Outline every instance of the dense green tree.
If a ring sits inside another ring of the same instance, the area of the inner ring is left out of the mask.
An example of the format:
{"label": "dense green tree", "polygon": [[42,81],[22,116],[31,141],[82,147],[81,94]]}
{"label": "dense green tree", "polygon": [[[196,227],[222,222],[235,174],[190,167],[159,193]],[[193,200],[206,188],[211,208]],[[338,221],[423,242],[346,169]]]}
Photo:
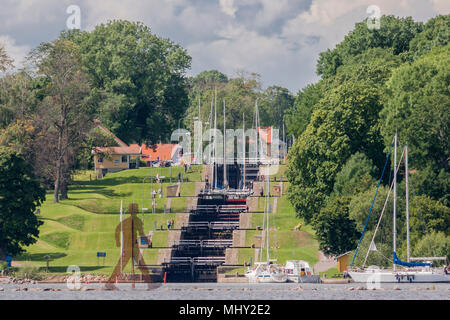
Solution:
{"label": "dense green tree", "polygon": [[440,202],[448,207],[450,206],[450,172],[444,168],[440,169],[432,165],[428,165],[427,167],[421,170],[416,170],[411,176],[411,189],[413,194],[418,195],[426,195]]}
{"label": "dense green tree", "polygon": [[382,121],[381,129],[386,145],[390,145],[394,131],[398,129],[399,139],[402,143],[408,143],[409,149],[409,162],[411,168],[423,169],[430,165],[439,169],[444,168],[448,169],[449,150],[450,120],[448,113],[450,109],[450,95],[449,91],[450,83],[450,57],[449,52],[450,44],[443,47],[438,47],[416,60],[411,64],[406,64],[396,69],[388,83],[388,87],[390,94],[385,107],[381,113]]}
{"label": "dense green tree", "polygon": [[[204,123],[208,122],[207,129],[211,124],[211,120],[210,116],[211,108],[211,104],[217,102],[217,128],[223,130],[223,106],[225,100],[226,106],[226,112],[227,128],[242,128],[242,114],[245,113],[246,128],[251,128],[254,124],[254,111],[256,98],[261,97],[259,92],[260,86],[259,75],[253,73],[243,72],[239,73],[236,77],[228,79],[228,82],[221,81],[217,81],[215,77],[222,78],[215,71],[211,73],[215,75],[209,83],[204,83],[202,87],[195,87],[190,96],[190,105],[186,113],[183,121],[184,127],[193,130],[194,117],[198,117],[199,111],[199,97],[200,99],[200,118]],[[204,80],[197,80],[197,76],[190,80],[193,84],[198,81],[202,82]],[[200,79],[204,79],[204,73],[199,73]]]}
{"label": "dense green tree", "polygon": [[228,82],[228,77],[224,74],[216,70],[206,70],[201,72],[194,77],[189,78],[189,82],[191,93],[198,94],[208,89],[213,89],[214,87],[218,87]]}
{"label": "dense green tree", "polygon": [[319,211],[327,197],[332,191],[336,175],[351,155],[359,151],[364,153],[380,168],[384,159],[377,123],[378,119],[378,114],[381,108],[379,99],[380,91],[364,83],[345,82],[344,84],[328,92],[324,98],[320,100],[317,108],[313,113],[311,120],[303,134],[297,139],[289,154],[287,176],[291,184],[289,191],[289,198],[296,209],[297,215],[304,218],[308,221]]}
{"label": "dense green tree", "polygon": [[444,232],[448,237],[450,234],[450,208],[437,201],[425,196],[417,196],[413,198],[410,213],[410,220],[411,232],[418,236],[422,236],[430,233],[434,231],[439,232]]}
{"label": "dense green tree", "polygon": [[317,73],[325,78],[335,75],[337,70],[341,65],[346,64],[348,60],[370,48],[392,48],[393,54],[398,55],[409,50],[409,43],[422,29],[422,24],[413,21],[411,17],[403,18],[397,18],[393,16],[382,16],[380,20],[380,29],[369,29],[367,25],[367,20],[356,24],[354,29],[346,36],[342,42],[337,45],[335,49],[331,50],[329,49],[319,55],[319,59],[317,65]]}
{"label": "dense green tree", "polygon": [[36,129],[33,124],[32,120],[17,120],[2,130],[0,130],[0,146],[8,147],[12,149],[22,155],[27,157],[28,160],[31,166],[32,165],[33,144],[35,139]]}
{"label": "dense green tree", "polygon": [[370,48],[356,55],[349,56],[345,64],[338,68],[335,75],[324,80],[322,87],[324,90],[328,90],[340,85],[347,81],[361,82],[369,83],[373,86],[384,90],[385,82],[390,79],[393,70],[401,64],[401,58],[393,53],[393,48],[382,48],[376,47],[374,48]]}
{"label": "dense green tree", "polygon": [[[349,216],[355,221],[358,231],[362,232],[367,221],[367,231],[374,231],[379,220],[385,203],[388,192],[388,187],[380,186],[368,222],[367,220],[373,200],[376,190],[376,186],[375,186],[365,191],[358,193],[352,196],[349,206]],[[393,221],[392,217],[393,207],[393,191],[391,191],[390,198],[387,203],[379,227],[376,240],[382,243],[388,243],[392,246],[392,234]],[[405,203],[404,197],[397,196],[397,212],[398,212],[396,221],[398,236],[398,242],[400,243],[404,237],[406,229],[405,226],[405,217],[404,213]],[[398,195],[403,194],[402,190],[398,190]]]}
{"label": "dense green tree", "polygon": [[181,118],[188,105],[188,99],[186,87],[185,70],[189,68],[191,59],[183,48],[167,39],[160,38],[151,33],[150,29],[142,24],[119,20],[99,25],[91,32],[85,32],[78,34],[68,34],[79,44],[82,57],[82,61],[90,80],[91,87],[105,91],[104,99],[100,106],[99,117],[103,124],[118,136],[129,143],[134,142],[146,142],[153,144],[164,138],[168,137],[177,124],[177,120]]}
{"label": "dense green tree", "polygon": [[427,21],[423,28],[422,32],[418,33],[410,42],[410,50],[408,55],[410,56],[412,60],[416,59],[421,56],[427,53],[435,47],[444,46],[448,44],[450,39],[450,15],[449,14],[445,15],[440,15],[431,19]]}
{"label": "dense green tree", "polygon": [[333,190],[333,196],[351,196],[367,190],[377,184],[374,176],[377,172],[370,159],[369,159],[362,153],[358,152],[351,156],[343,167],[341,171],[337,173]]}
{"label": "dense green tree", "polygon": [[39,232],[38,228],[42,223],[38,218],[35,213],[36,208],[45,200],[45,190],[40,184],[34,176],[32,168],[24,158],[9,148],[0,147],[0,260],[7,254],[15,255],[23,251],[23,246],[27,246],[36,242]]}
{"label": "dense green tree", "polygon": [[263,91],[260,99],[258,103],[260,114],[261,122],[261,126],[272,126],[280,130],[280,136],[281,138],[283,127],[284,119],[284,115],[286,111],[292,108],[295,99],[289,91],[288,89],[278,86],[271,86]]}
{"label": "dense green tree", "polygon": [[290,109],[286,110],[284,118],[286,125],[286,130],[289,135],[293,135],[298,138],[306,128],[310,120],[313,110],[315,106],[319,101],[323,95],[322,81],[317,83],[308,85],[304,88],[299,91],[295,99],[294,104]]}
{"label": "dense green tree", "polygon": [[350,198],[346,197],[341,197],[339,198],[335,198],[328,206],[321,210],[319,214],[314,217],[313,227],[315,231],[319,244],[320,250],[324,252],[327,255],[337,255],[345,253],[351,250],[355,249],[360,234],[356,229],[356,223],[349,217],[348,208]]}
{"label": "dense green tree", "polygon": [[446,235],[442,232],[434,232],[434,231],[422,237],[414,247],[412,252],[412,256],[423,257],[440,257],[445,256],[449,262],[450,258],[450,236]]}

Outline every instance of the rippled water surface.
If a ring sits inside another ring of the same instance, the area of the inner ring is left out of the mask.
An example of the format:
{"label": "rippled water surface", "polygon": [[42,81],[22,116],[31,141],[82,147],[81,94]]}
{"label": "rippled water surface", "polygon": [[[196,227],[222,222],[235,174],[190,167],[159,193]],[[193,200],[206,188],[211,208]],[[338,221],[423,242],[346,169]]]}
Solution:
{"label": "rippled water surface", "polygon": [[[445,283],[437,284],[381,284],[381,288],[376,290],[357,290],[367,286],[355,283],[347,284],[297,284],[293,283],[275,284],[249,284],[187,283],[169,283],[152,290],[147,290],[147,286],[143,284],[137,284],[134,290],[130,284],[117,284],[118,291],[106,291],[100,289],[105,285],[99,284],[90,284],[81,286],[95,290],[81,291],[70,291],[65,284],[44,284],[22,285],[8,284],[0,285],[0,300],[17,300],[21,299],[40,300],[108,300],[112,299],[135,300],[270,300],[320,300],[324,299],[331,300],[391,300],[395,299],[424,300],[450,300],[450,284]],[[32,291],[38,289],[61,289],[61,291]],[[27,287],[28,291],[15,291],[19,288]]]}

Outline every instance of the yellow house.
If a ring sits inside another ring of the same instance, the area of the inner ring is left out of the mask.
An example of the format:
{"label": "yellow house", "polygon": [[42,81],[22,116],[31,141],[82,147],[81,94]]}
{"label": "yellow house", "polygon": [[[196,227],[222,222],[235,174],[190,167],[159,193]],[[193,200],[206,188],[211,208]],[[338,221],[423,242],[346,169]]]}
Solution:
{"label": "yellow house", "polygon": [[105,132],[107,134],[112,136],[118,145],[114,147],[95,147],[91,150],[94,157],[94,165],[96,176],[103,177],[108,172],[114,172],[139,167],[139,161],[142,151],[140,145],[134,144],[128,145],[103,126],[99,120],[94,120],[94,126]]}
{"label": "yellow house", "polygon": [[109,172],[115,172],[127,169],[131,169],[139,167],[139,159],[141,154],[141,150],[140,146],[136,144],[133,144],[129,146],[111,147],[95,147],[92,151],[94,158],[94,164],[95,172],[97,176],[102,177]]}

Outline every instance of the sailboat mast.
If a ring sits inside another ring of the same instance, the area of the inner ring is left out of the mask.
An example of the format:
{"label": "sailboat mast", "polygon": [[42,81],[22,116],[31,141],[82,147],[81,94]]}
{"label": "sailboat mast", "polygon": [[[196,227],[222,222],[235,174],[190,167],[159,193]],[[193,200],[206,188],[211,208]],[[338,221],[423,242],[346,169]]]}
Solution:
{"label": "sailboat mast", "polygon": [[224,98],[223,102],[223,106],[224,122],[223,127],[224,125],[223,138],[223,153],[224,151],[223,158],[223,187],[226,188],[228,184],[227,178],[226,161],[226,103]]}
{"label": "sailboat mast", "polygon": [[[396,253],[396,205],[397,189],[396,185],[397,175],[397,169],[396,171],[397,165],[397,131],[396,131],[394,139],[394,183],[393,190],[394,188],[393,201],[393,251],[395,255]],[[396,265],[394,262],[393,267],[394,272],[396,269]]]}
{"label": "sailboat mast", "polygon": [[[212,136],[211,131],[213,124],[213,97],[211,97],[211,104],[209,122],[209,128],[210,126],[209,135],[209,142],[211,143]],[[211,190],[213,186],[214,170],[214,166],[212,160],[211,163],[211,174],[209,183],[209,187]],[[212,156],[214,152],[214,150],[213,149]]]}
{"label": "sailboat mast", "polygon": [[246,185],[246,161],[245,157],[246,147],[245,130],[245,113],[243,113],[243,189],[245,189]]}
{"label": "sailboat mast", "polygon": [[199,97],[198,113],[198,119],[200,122],[200,115],[201,111],[200,113],[201,105],[201,97]]}
{"label": "sailboat mast", "polygon": [[269,262],[269,221],[270,201],[270,200],[268,196],[269,194],[269,174],[268,166],[270,165],[267,165],[266,180],[266,198],[267,202],[266,206],[267,216],[267,226],[266,224],[267,234],[266,240],[267,242],[267,251],[266,255],[267,259],[267,262]]}
{"label": "sailboat mast", "polygon": [[405,148],[405,174],[406,194],[406,210],[407,238],[407,262],[410,262],[410,240],[409,219],[409,199],[408,178],[409,174],[408,167],[408,146],[406,143]]}
{"label": "sailboat mast", "polygon": [[217,90],[215,87],[215,93],[214,112],[214,171],[214,187],[216,190],[217,186],[217,161],[216,157],[217,153],[216,154],[217,146],[217,121]]}

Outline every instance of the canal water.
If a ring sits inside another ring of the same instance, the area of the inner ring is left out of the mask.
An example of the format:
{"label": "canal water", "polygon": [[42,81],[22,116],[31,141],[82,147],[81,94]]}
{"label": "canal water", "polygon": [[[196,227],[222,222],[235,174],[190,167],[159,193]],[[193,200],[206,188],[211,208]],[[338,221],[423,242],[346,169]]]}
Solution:
{"label": "canal water", "polygon": [[[356,283],[344,284],[298,284],[294,283],[274,284],[248,284],[200,283],[173,283],[163,284],[156,289],[148,290],[146,284],[137,284],[133,290],[130,283],[116,285],[119,290],[115,291],[108,291],[102,290],[104,284],[83,284],[81,291],[72,291],[64,284],[38,284],[26,285],[6,284],[0,285],[0,300],[132,300],[450,300],[450,283],[430,284],[416,284],[412,283],[398,284],[381,284],[381,288],[374,290],[367,290],[365,285]],[[23,290],[17,291],[17,287]],[[27,291],[22,289],[27,287]],[[40,291],[45,289],[50,291]],[[52,291],[57,289],[61,291]]]}

